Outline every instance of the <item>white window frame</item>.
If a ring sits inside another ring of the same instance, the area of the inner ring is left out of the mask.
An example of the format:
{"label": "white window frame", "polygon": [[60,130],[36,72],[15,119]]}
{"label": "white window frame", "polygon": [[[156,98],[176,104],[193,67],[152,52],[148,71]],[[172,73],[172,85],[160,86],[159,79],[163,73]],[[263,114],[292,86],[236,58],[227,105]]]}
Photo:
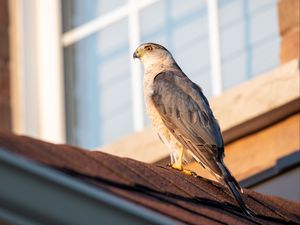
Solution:
{"label": "white window frame", "polygon": [[63,84],[61,48],[60,41],[61,33],[60,4],[60,0],[10,0],[9,5],[11,26],[11,57],[11,76],[13,103],[13,130],[17,133],[24,134],[55,143],[64,143],[66,136],[65,132],[64,89]]}
{"label": "white window frame", "polygon": [[[13,114],[14,128],[14,132],[33,136],[45,140],[58,143],[62,143],[66,142],[66,138],[64,92],[64,81],[62,59],[62,54],[63,48],[75,43],[80,40],[96,32],[100,31],[106,27],[127,17],[128,19],[130,57],[135,48],[140,44],[139,13],[141,10],[161,0],[130,0],[124,5],[104,15],[98,17],[61,35],[61,0],[10,0],[10,12],[13,29],[11,35],[13,38],[11,49],[12,61],[11,67],[13,76],[12,82],[13,102],[14,110]],[[207,0],[209,22],[210,50],[212,74],[212,81],[213,95],[221,94],[222,88],[221,62],[217,0]],[[132,94],[133,106],[134,130],[138,131],[144,128],[143,98],[142,89],[142,77],[140,64],[132,62],[130,66],[131,74]]]}
{"label": "white window frame", "polygon": [[208,16],[209,35],[210,53],[211,76],[212,80],[212,95],[215,96],[220,95],[223,89],[222,78],[222,67],[221,58],[220,37],[219,17],[218,12],[219,12],[218,7],[218,0],[207,0]]}

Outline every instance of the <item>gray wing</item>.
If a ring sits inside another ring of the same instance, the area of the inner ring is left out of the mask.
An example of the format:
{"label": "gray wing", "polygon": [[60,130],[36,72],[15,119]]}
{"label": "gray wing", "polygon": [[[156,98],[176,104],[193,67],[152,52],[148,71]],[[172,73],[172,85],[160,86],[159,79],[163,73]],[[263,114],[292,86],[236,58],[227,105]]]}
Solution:
{"label": "gray wing", "polygon": [[209,103],[199,87],[185,76],[181,71],[176,72],[172,71],[166,71],[160,73],[154,78],[152,99],[155,106],[161,116],[163,121],[168,128],[181,143],[195,155],[200,162],[217,174],[222,174],[216,163],[216,159],[222,159],[224,154],[223,145],[223,141],[219,126],[209,106]]}

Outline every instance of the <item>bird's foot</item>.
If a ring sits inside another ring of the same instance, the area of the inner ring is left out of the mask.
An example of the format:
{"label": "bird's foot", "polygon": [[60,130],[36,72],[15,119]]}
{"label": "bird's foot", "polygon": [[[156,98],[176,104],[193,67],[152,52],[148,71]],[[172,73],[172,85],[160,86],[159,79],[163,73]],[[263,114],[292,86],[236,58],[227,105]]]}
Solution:
{"label": "bird's foot", "polygon": [[166,165],[172,168],[182,172],[187,175],[192,176],[196,176],[198,175],[194,172],[190,170],[184,169],[181,165],[171,164]]}

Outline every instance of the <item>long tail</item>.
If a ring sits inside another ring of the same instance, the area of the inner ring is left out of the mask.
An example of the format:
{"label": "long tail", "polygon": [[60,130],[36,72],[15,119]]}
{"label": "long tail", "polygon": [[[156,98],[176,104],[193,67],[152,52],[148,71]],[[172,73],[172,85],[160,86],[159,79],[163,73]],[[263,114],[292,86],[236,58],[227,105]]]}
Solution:
{"label": "long tail", "polygon": [[222,160],[218,161],[217,160],[217,164],[222,173],[223,177],[224,180],[240,207],[244,214],[248,215],[248,216],[252,217],[256,214],[250,210],[246,205],[241,195],[243,192],[242,188],[240,186],[233,176],[231,174],[225,165]]}

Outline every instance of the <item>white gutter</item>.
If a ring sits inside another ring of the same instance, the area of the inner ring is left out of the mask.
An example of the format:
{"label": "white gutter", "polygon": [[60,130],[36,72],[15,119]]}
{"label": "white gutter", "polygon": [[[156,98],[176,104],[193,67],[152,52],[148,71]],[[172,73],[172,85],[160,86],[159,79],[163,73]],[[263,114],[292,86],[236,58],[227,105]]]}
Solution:
{"label": "white gutter", "polygon": [[0,189],[0,221],[6,221],[13,224],[39,224],[48,225],[46,224],[79,225],[85,224],[94,225],[103,224],[108,225],[129,224],[136,225],[147,224],[160,225],[175,225],[180,223],[170,218],[115,196],[109,193],[79,181],[66,175],[33,162],[29,160],[6,151],[0,147],[0,178],[1,182]]}

